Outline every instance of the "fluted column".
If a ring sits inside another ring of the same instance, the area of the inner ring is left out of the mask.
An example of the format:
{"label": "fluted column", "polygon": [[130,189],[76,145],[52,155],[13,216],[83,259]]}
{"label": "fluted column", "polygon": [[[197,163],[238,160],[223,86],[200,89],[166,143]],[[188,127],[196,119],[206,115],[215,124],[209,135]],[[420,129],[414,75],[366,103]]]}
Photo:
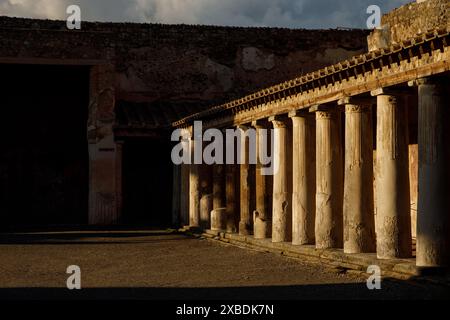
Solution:
{"label": "fluted column", "polygon": [[417,266],[422,267],[450,267],[450,107],[449,100],[450,86],[447,78],[436,77],[421,79],[415,82],[418,86],[419,110],[419,183],[417,233]]}
{"label": "fluted column", "polygon": [[[250,163],[250,140],[246,134],[249,127],[245,126],[240,126],[239,129],[242,130],[240,145],[241,148],[242,162],[240,166],[240,213],[239,234],[244,235],[248,235],[253,234],[253,213],[255,205],[254,194],[253,192],[255,183],[255,166]],[[255,144],[254,140],[252,143]]]}
{"label": "fluted column", "polygon": [[274,164],[275,170],[273,186],[273,193],[272,242],[290,242],[292,239],[292,140],[289,126],[287,118],[277,116],[269,119],[273,124],[274,128]]}
{"label": "fluted column", "polygon": [[295,245],[301,245],[314,244],[315,240],[316,188],[316,130],[314,115],[306,112],[298,111],[294,111],[289,114],[293,123],[293,163],[292,167],[293,185],[293,216],[292,243]]}
{"label": "fluted column", "polygon": [[411,257],[412,252],[412,243],[410,209],[409,167],[408,145],[409,141],[408,126],[408,107],[405,102],[405,98],[400,94],[382,89],[372,92],[372,96],[377,96],[377,139],[376,162],[376,207],[377,217],[376,221],[377,243],[377,255],[380,259],[403,258]]}
{"label": "fluted column", "polygon": [[254,212],[254,237],[257,239],[263,239],[270,238],[272,234],[272,207],[273,185],[273,175],[263,175],[262,172],[264,166],[261,161],[261,152],[263,152],[265,156],[273,156],[270,154],[271,146],[271,127],[267,121],[260,120],[252,122],[252,126],[256,128],[257,132],[257,148],[258,162],[256,166],[256,184],[255,188],[256,196],[256,209]]}
{"label": "fluted column", "polygon": [[337,110],[337,106],[329,109],[319,109],[316,113],[316,179],[317,183],[316,200],[316,219],[315,223],[316,245],[317,249],[336,248],[342,248],[343,244],[343,165],[341,123],[341,112]]}
{"label": "fluted column", "polygon": [[354,104],[357,102],[347,98],[343,103],[346,109],[345,120],[345,163],[344,196],[343,212],[344,218],[344,252],[352,254],[355,253],[361,253],[376,252],[376,246],[374,208],[373,142],[372,113],[370,105]]}

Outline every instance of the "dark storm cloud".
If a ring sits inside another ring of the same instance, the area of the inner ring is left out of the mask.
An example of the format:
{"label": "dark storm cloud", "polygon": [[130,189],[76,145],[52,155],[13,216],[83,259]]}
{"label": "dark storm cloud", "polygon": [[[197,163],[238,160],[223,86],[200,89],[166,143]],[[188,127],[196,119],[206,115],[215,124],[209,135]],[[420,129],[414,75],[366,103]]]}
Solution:
{"label": "dark storm cloud", "polygon": [[0,15],[58,19],[66,18],[65,8],[71,4],[81,5],[83,19],[93,21],[122,21],[203,24],[249,26],[273,26],[300,28],[324,28],[347,27],[364,28],[368,16],[365,11],[369,5],[379,5],[384,13],[411,1],[406,0],[248,0],[0,0]]}

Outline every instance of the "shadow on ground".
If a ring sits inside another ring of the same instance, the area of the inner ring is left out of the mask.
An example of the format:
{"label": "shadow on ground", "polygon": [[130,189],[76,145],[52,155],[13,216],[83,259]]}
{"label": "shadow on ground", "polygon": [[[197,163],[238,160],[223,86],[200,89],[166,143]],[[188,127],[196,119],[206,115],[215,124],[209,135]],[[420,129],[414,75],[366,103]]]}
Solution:
{"label": "shadow on ground", "polygon": [[390,287],[386,289],[369,291],[364,284],[327,284],[322,285],[277,286],[257,287],[204,288],[87,288],[76,291],[60,288],[22,288],[0,289],[0,300],[7,300],[154,300],[158,301],[169,300],[180,300],[184,301],[205,300],[330,300],[377,300],[422,299],[450,299],[449,291],[437,291],[430,295],[420,296],[416,291],[404,292],[400,295],[397,289]]}
{"label": "shadow on ground", "polygon": [[[181,234],[174,230],[169,229],[165,231],[157,230],[133,230],[129,228],[118,228],[111,230],[111,228],[105,229],[83,229],[85,230],[65,228],[65,229],[56,228],[36,231],[31,229],[9,232],[0,233],[0,245],[29,245],[62,244],[66,245],[95,244],[110,244],[133,243],[147,243],[162,240],[157,237],[165,237],[163,241],[182,240],[179,236]],[[175,236],[171,238],[167,238],[167,236]]]}
{"label": "shadow on ground", "polygon": [[[173,230],[133,230],[129,228],[102,229],[57,229],[0,233],[0,248],[3,254],[0,260],[0,300],[179,300],[183,301],[206,300],[376,300],[423,299],[450,299],[449,287],[409,281],[405,282],[384,278],[381,290],[368,290],[365,279],[357,280],[307,265],[298,265],[279,256],[260,253],[250,255],[252,260],[244,260],[249,256],[247,251],[234,247],[214,246],[208,242],[193,240]],[[64,287],[66,279],[64,272],[75,254],[91,278],[90,286],[81,290],[70,291]],[[114,282],[105,282],[103,276],[114,273]],[[50,283],[45,287],[37,287],[33,283]],[[115,243],[132,245],[118,246],[107,246]],[[247,279],[261,279],[250,284]],[[145,243],[150,245],[133,246],[137,243]],[[100,244],[101,248],[85,246]],[[38,282],[43,279],[54,282]]]}

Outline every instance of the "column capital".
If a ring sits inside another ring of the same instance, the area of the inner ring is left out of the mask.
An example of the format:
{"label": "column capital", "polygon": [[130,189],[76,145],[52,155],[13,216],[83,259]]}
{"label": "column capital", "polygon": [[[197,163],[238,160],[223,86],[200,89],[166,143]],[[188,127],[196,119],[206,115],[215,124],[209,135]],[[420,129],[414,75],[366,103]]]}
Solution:
{"label": "column capital", "polygon": [[431,77],[426,77],[413,80],[408,82],[408,86],[411,87],[416,87],[422,85],[435,85],[445,87],[443,86],[448,86],[450,83],[450,78],[446,76],[429,76]]}
{"label": "column capital", "polygon": [[269,117],[269,121],[273,123],[274,128],[285,128],[289,127],[289,118],[283,115],[277,115],[275,116]]}
{"label": "column capital", "polygon": [[319,104],[311,106],[308,110],[308,112],[312,113],[321,112],[338,112],[340,111],[338,106],[337,103],[328,103],[326,104]]}
{"label": "column capital", "polygon": [[194,129],[193,125],[191,125],[189,126],[181,129],[187,132],[188,134],[189,132],[189,134],[192,139],[193,131],[194,133]]}
{"label": "column capital", "polygon": [[347,105],[351,105],[363,107],[369,107],[376,102],[373,97],[366,97],[356,96],[350,97],[346,97],[339,99],[337,104],[340,106]]}
{"label": "column capital", "polygon": [[331,119],[333,118],[342,111],[335,105],[315,105],[309,109],[309,112],[314,113],[315,113],[316,117],[316,119]]}
{"label": "column capital", "polygon": [[270,125],[270,123],[268,119],[259,119],[254,121],[253,121],[251,125],[255,128],[258,129],[267,129]]}
{"label": "column capital", "polygon": [[345,112],[348,113],[363,113],[367,112],[371,110],[371,106],[367,105],[361,105],[351,104],[347,104],[345,107]]}
{"label": "column capital", "polygon": [[402,96],[409,95],[413,93],[409,91],[408,88],[392,87],[388,87],[386,88],[379,88],[372,91],[371,92],[371,96],[376,97],[382,95]]}
{"label": "column capital", "polygon": [[181,128],[182,139],[183,141],[187,141],[191,140],[193,135],[193,131],[188,128]]}
{"label": "column capital", "polygon": [[335,112],[329,111],[319,111],[317,112],[316,113],[316,119],[331,119],[335,116]]}
{"label": "column capital", "polygon": [[332,109],[332,107],[328,105],[322,105],[316,104],[318,105],[314,105],[309,108],[309,112],[312,113],[326,111],[328,111]]}
{"label": "column capital", "polygon": [[236,126],[237,129],[241,129],[241,130],[245,131],[249,129],[250,129],[250,125],[242,124]]}
{"label": "column capital", "polygon": [[290,117],[288,118],[296,118],[300,117],[302,118],[306,117],[310,117],[311,115],[309,111],[309,109],[298,109],[300,110],[296,110],[289,112],[288,116]]}

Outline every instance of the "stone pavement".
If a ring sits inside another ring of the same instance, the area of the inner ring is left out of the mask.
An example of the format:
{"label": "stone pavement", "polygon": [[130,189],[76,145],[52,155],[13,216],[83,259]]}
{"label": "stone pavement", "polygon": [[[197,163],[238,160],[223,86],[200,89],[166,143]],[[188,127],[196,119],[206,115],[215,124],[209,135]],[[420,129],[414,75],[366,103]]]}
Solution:
{"label": "stone pavement", "polygon": [[[382,283],[382,291],[369,291],[366,286],[367,276],[323,265],[292,259],[271,253],[258,252],[224,244],[192,238],[171,231],[73,231],[69,232],[55,232],[0,234],[0,299],[181,299],[186,300],[205,299],[432,299],[448,297],[448,288],[426,283],[404,282],[386,279]],[[68,265],[77,265],[81,267],[82,291],[69,291],[66,287]]]}

